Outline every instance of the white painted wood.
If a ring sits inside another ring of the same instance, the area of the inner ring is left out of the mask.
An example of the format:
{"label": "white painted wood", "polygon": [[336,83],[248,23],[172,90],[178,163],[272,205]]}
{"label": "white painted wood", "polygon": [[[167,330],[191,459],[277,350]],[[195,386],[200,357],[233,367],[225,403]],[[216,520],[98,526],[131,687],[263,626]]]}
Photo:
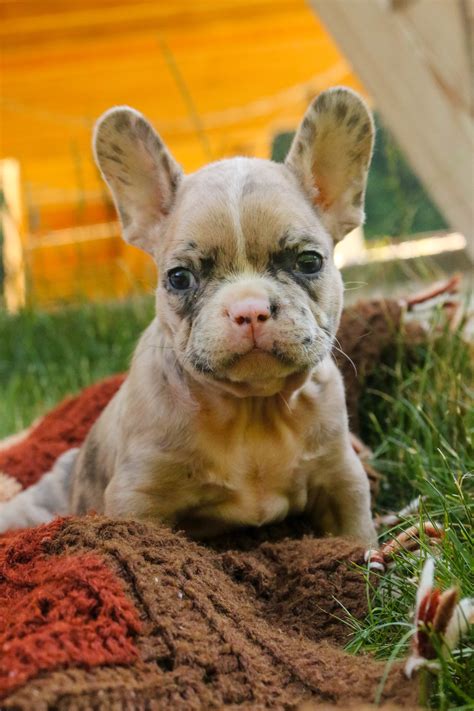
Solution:
{"label": "white painted wood", "polygon": [[25,305],[25,271],[22,239],[23,219],[20,180],[20,167],[18,161],[13,159],[5,159],[0,162],[0,189],[2,190],[4,203],[0,213],[1,228],[3,235],[3,247],[2,254],[5,273],[4,290],[6,309],[11,312],[16,312]]}
{"label": "white painted wood", "polygon": [[423,55],[424,61],[429,67],[435,81],[454,104],[462,106],[466,113],[472,112],[472,78],[468,50],[470,27],[467,22],[462,0],[413,0],[398,10],[399,19],[404,29],[411,37],[411,41]]}
{"label": "white painted wood", "polygon": [[335,265],[340,268],[354,264],[364,263],[366,248],[363,227],[359,226],[350,232],[346,237],[336,244],[334,253]]}
{"label": "white painted wood", "polygon": [[474,262],[474,126],[470,113],[472,70],[468,49],[467,24],[462,22],[465,13],[460,0],[415,0],[411,2],[395,3],[385,0],[310,0],[311,5],[332,35],[373,98],[387,125],[395,136],[416,172],[452,227],[465,235],[470,255]]}

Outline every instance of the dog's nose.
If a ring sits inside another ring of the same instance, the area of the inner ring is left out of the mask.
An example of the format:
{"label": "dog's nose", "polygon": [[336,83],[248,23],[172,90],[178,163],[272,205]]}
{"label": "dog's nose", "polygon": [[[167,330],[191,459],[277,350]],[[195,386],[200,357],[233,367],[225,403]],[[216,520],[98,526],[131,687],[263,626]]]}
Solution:
{"label": "dog's nose", "polygon": [[253,327],[270,319],[270,304],[266,299],[260,298],[247,298],[236,302],[228,309],[229,316],[233,322],[240,326],[249,325]]}

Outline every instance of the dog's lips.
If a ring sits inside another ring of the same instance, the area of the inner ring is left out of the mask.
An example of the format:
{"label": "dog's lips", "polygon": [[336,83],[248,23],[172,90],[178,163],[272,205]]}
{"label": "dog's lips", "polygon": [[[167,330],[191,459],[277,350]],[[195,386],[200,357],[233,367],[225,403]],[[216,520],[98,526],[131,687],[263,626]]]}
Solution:
{"label": "dog's lips", "polygon": [[195,367],[208,383],[213,383],[239,398],[248,396],[267,397],[282,392],[289,394],[300,387],[306,380],[312,368],[311,363],[300,363],[293,360],[273,345],[272,350],[267,350],[255,345],[242,353],[235,353],[217,367],[212,369],[207,369]]}

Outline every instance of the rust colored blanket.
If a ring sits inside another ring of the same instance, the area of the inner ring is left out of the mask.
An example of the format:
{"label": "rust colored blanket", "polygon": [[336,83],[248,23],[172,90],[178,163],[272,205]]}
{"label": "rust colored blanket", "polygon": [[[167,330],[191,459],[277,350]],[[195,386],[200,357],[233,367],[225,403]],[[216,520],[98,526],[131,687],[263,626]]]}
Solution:
{"label": "rust colored blanket", "polygon": [[[367,591],[362,573],[363,551],[345,539],[317,539],[302,521],[290,521],[260,530],[241,531],[206,545],[194,543],[170,529],[91,516],[80,519],[60,519],[34,529],[8,533],[0,538],[0,708],[30,711],[62,710],[221,709],[347,709],[373,703],[379,689],[390,708],[414,709],[417,692],[414,684],[403,677],[400,666],[394,665],[384,680],[385,664],[367,656],[351,656],[343,650],[351,629],[344,621],[346,611],[359,618],[366,613]],[[38,423],[23,440],[0,452],[0,473],[25,488],[39,479],[62,451],[81,443],[90,427],[124,378],[118,375],[61,404]],[[400,331],[401,309],[397,302],[369,302],[345,311],[338,340],[363,374],[375,366]],[[346,360],[340,360],[346,379],[352,424],[357,429],[357,401],[359,384]]]}

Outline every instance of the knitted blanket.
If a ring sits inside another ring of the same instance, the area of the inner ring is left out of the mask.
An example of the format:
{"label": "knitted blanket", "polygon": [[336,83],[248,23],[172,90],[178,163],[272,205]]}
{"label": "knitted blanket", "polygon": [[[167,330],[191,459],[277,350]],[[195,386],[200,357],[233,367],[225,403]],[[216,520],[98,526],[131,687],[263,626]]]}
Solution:
{"label": "knitted blanket", "polygon": [[416,686],[404,678],[400,666],[395,666],[383,684],[384,664],[365,656],[354,657],[342,651],[350,629],[343,623],[345,609],[358,618],[366,612],[366,591],[363,577],[354,564],[363,565],[363,550],[342,539],[316,539],[301,522],[290,522],[258,532],[243,532],[208,546],[197,544],[165,528],[109,520],[100,516],[80,519],[59,519],[50,524],[4,536],[0,545],[0,602],[2,615],[0,685],[4,699],[1,708],[29,711],[139,709],[294,709],[307,699],[344,709],[359,701],[373,701],[379,685],[383,686],[382,698],[401,703],[406,711],[415,702]]}
{"label": "knitted blanket", "polygon": [[[240,531],[201,545],[167,528],[92,516],[61,519],[37,528],[8,533],[0,537],[0,696],[3,709],[31,710],[192,709],[346,709],[373,702],[377,694],[393,708],[413,709],[418,689],[403,676],[400,665],[394,663],[388,674],[384,663],[366,656],[351,656],[342,649],[349,638],[348,614],[361,618],[367,611],[367,589],[362,548],[344,539],[317,539],[303,520],[292,520],[262,529]],[[125,376],[115,376],[60,404],[16,443],[0,451],[0,500],[37,481],[63,451],[80,443]],[[386,300],[361,304],[345,311],[338,337],[340,345],[364,375],[374,367],[401,334],[403,304]],[[357,402],[361,382],[352,374],[352,366],[341,357],[353,430],[357,428]],[[407,341],[418,341],[424,332],[417,323],[404,328]],[[377,476],[367,465],[375,492]]]}

